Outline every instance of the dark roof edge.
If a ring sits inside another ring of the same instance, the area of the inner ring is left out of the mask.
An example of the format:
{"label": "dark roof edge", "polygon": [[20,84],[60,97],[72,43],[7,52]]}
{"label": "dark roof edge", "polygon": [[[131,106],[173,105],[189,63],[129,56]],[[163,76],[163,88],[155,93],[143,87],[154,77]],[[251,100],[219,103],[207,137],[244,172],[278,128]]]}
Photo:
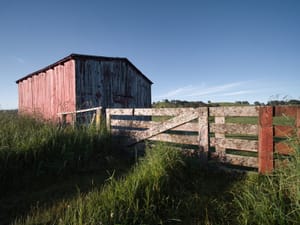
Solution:
{"label": "dark roof edge", "polygon": [[132,67],[142,76],[150,83],[153,84],[153,82],[145,75],[132,63],[126,58],[124,57],[111,57],[99,56],[89,55],[77,54],[73,53],[68,56],[64,58],[60,59],[60,60],[41,69],[31,73],[17,80],[16,83],[18,83],[26,79],[45,71],[55,67],[56,66],[62,64],[71,59],[78,59],[83,58],[87,59],[104,60],[120,60],[125,61]]}

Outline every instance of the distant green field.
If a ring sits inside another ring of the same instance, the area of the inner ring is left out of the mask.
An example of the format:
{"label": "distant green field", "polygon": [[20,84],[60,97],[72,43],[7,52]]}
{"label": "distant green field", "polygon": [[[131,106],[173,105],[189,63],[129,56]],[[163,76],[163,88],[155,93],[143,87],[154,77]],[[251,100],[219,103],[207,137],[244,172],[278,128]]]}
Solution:
{"label": "distant green field", "polygon": [[[227,117],[226,120],[226,122],[231,123],[248,124],[258,124],[258,117]],[[295,122],[295,119],[291,117],[281,116],[279,117],[273,117],[273,125],[282,125],[293,126]]]}

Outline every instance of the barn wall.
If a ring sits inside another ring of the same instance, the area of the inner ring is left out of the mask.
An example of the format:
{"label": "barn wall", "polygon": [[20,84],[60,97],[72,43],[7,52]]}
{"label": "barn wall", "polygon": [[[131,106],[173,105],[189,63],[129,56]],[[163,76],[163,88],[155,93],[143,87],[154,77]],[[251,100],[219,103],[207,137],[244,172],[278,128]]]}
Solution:
{"label": "barn wall", "polygon": [[151,83],[126,61],[122,60],[101,60],[85,59],[76,59],[76,105],[77,109],[81,109],[99,106],[112,108],[127,107],[133,107],[138,108],[147,107],[151,107]]}
{"label": "barn wall", "polygon": [[70,60],[62,64],[57,65],[52,68],[39,73],[23,80],[18,83],[19,101],[19,112],[29,114],[34,114],[42,117],[46,119],[57,120],[57,112],[70,111],[75,111],[75,80],[74,69],[75,65],[74,60]]}

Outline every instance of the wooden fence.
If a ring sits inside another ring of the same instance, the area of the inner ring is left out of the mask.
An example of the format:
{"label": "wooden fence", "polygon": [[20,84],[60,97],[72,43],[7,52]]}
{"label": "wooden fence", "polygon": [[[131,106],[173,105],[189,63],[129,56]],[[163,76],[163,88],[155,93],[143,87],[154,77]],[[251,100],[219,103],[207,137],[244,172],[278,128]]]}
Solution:
{"label": "wooden fence", "polygon": [[[267,173],[273,170],[275,163],[275,155],[279,154],[288,155],[293,149],[283,141],[288,136],[294,135],[295,131],[299,137],[300,117],[300,107],[282,106],[275,107],[269,106],[258,107],[254,106],[246,106],[244,107],[211,107],[189,108],[157,108],[141,109],[137,108],[125,109],[106,109],[106,120],[107,126],[113,135],[124,136],[128,138],[128,145],[132,145],[145,140],[169,142],[185,145],[187,148],[196,147],[202,156],[218,160],[221,162],[241,166],[256,168],[262,173]],[[279,123],[286,120],[287,122]]]}
{"label": "wooden fence", "polygon": [[[100,130],[101,119],[103,114],[102,112],[103,108],[101,107],[95,107],[93,108],[85,109],[69,112],[62,112],[57,114],[59,119],[59,121],[61,124],[65,124],[69,121],[74,127],[75,124],[77,119],[77,115],[80,114],[88,113],[93,112],[91,120],[88,122],[93,125],[94,121],[96,125],[96,129]],[[72,117],[71,118],[67,118],[68,115]]]}

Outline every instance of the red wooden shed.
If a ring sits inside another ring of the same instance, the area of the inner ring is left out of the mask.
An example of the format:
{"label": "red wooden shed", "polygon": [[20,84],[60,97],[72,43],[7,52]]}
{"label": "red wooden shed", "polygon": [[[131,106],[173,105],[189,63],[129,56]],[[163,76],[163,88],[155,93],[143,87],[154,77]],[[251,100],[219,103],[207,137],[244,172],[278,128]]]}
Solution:
{"label": "red wooden shed", "polygon": [[61,112],[65,112],[101,106],[105,108],[114,108],[127,107],[144,108],[151,107],[151,88],[152,82],[136,67],[126,58],[96,56],[76,54],[72,54],[44,68],[34,72],[16,81],[18,85],[19,99],[19,112],[39,115],[46,119],[56,120],[58,118],[57,114]]}

